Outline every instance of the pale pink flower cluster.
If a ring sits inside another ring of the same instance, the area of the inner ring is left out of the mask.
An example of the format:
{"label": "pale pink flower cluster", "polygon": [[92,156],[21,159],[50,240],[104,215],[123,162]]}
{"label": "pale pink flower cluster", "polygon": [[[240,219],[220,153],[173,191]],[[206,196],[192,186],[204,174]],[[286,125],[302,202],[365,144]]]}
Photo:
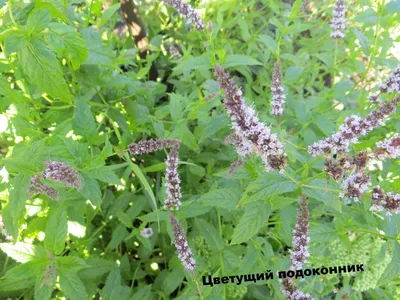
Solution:
{"label": "pale pink flower cluster", "polygon": [[169,216],[169,220],[172,227],[172,231],[174,238],[174,242],[178,256],[186,270],[194,270],[196,265],[192,252],[190,248],[185,234],[180,224],[176,218],[170,213]]}
{"label": "pale pink flower cluster", "polygon": [[152,228],[148,227],[150,228],[144,228],[144,229],[140,231],[140,235],[146,238],[148,238],[152,236],[153,235],[153,231]]}
{"label": "pale pink flower cluster", "polygon": [[192,6],[186,3],[182,0],[164,0],[164,2],[178,11],[182,16],[184,18],[188,21],[188,23],[195,26],[197,30],[202,30],[206,27],[203,21],[200,17],[198,13],[196,12]]}
{"label": "pale pink flower cluster", "polygon": [[380,160],[384,160],[388,158],[395,159],[400,157],[400,138],[399,134],[396,133],[392,138],[377,142],[376,144],[377,148],[374,152],[374,155]]}
{"label": "pale pink flower cluster", "polygon": [[178,139],[151,139],[147,140],[144,140],[137,143],[132,143],[128,146],[129,152],[133,155],[138,155],[143,154],[150,153],[154,151],[166,148],[169,148],[180,145],[180,140]]}
{"label": "pale pink flower cluster", "polygon": [[293,246],[292,250],[290,250],[291,256],[291,263],[292,267],[296,270],[301,269],[306,262],[310,254],[308,250],[308,246],[310,241],[308,234],[309,226],[309,221],[308,200],[306,196],[302,195],[299,209],[297,213],[297,221],[295,227],[293,231],[293,238],[292,242]]}
{"label": "pale pink flower cluster", "polygon": [[389,92],[400,92],[400,65],[397,66],[397,67],[389,76],[380,86],[380,91],[384,93]]}
{"label": "pale pink flower cluster", "polygon": [[387,215],[392,215],[392,213],[396,214],[400,214],[400,194],[398,194],[391,192],[385,193],[383,189],[379,186],[375,186],[372,192],[372,205],[370,209],[372,211],[383,211],[385,210]]}
{"label": "pale pink flower cluster", "polygon": [[345,1],[343,0],[336,0],[335,8],[333,12],[333,18],[331,22],[331,27],[333,31],[330,36],[335,39],[344,38],[345,34],[344,35],[344,31],[346,27],[346,21],[347,21],[345,17],[346,9]]}
{"label": "pale pink flower cluster", "polygon": [[253,108],[246,105],[242,96],[242,91],[236,86],[231,78],[229,73],[224,70],[221,66],[217,65],[215,69],[215,73],[219,86],[224,92],[224,100],[223,102],[232,121],[232,126],[235,135],[239,140],[238,144],[243,145],[238,151],[247,154],[251,144],[252,151],[261,157],[268,170],[282,170],[286,164],[286,154],[284,153],[283,146],[275,134],[271,133],[271,130],[264,124],[260,122]]}
{"label": "pale pink flower cluster", "polygon": [[282,83],[282,74],[281,67],[279,59],[275,64],[274,67],[274,71],[272,77],[271,90],[272,94],[271,113],[278,116],[282,115],[284,110],[285,101],[286,97],[284,93],[284,89]]}
{"label": "pale pink flower cluster", "polygon": [[83,188],[83,180],[81,176],[74,168],[70,166],[65,163],[56,161],[49,161],[46,163],[46,167],[43,173],[43,178],[62,183],[69,187],[73,187],[79,190]]}
{"label": "pale pink flower cluster", "polygon": [[344,124],[340,125],[339,130],[330,137],[315,143],[308,147],[308,153],[313,156],[321,155],[325,153],[337,153],[348,152],[351,144],[358,142],[358,137],[365,135],[376,127],[382,124],[385,119],[396,111],[396,107],[400,102],[400,97],[396,97],[392,100],[384,103],[379,106],[379,110],[373,110],[364,120],[358,116],[353,115],[346,118]]}
{"label": "pale pink flower cluster", "polygon": [[39,175],[35,175],[31,177],[31,183],[27,190],[27,198],[29,198],[34,195],[39,194],[44,194],[48,196],[50,198],[54,200],[58,200],[59,199],[59,195],[58,191],[54,188],[46,184],[41,181]]}
{"label": "pale pink flower cluster", "polygon": [[341,199],[342,198],[347,197],[354,200],[354,201],[358,201],[361,195],[367,190],[369,185],[371,184],[370,177],[363,173],[356,173],[349,176],[349,177],[345,179],[342,185],[342,189],[344,192],[340,194]]}

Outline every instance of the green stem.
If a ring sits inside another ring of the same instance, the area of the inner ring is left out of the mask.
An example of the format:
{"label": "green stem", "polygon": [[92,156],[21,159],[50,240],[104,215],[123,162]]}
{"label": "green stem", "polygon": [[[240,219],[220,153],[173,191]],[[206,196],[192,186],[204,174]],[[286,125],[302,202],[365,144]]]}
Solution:
{"label": "green stem", "polygon": [[311,189],[321,190],[335,192],[341,193],[344,191],[340,190],[332,189],[322,187],[314,186],[306,185],[302,185],[303,187]]}
{"label": "green stem", "polygon": [[193,271],[190,271],[189,273],[192,279],[196,284],[197,290],[200,300],[203,300],[204,298],[201,293],[200,286],[195,276]]}
{"label": "green stem", "polygon": [[12,7],[13,1],[9,1],[8,5],[9,13],[11,21],[15,27],[18,27],[16,28],[20,29],[20,27],[18,23],[16,22],[13,14]]}
{"label": "green stem", "polygon": [[386,234],[381,234],[377,232],[372,231],[364,229],[358,229],[358,228],[354,231],[359,232],[363,232],[372,234],[377,235],[383,238],[397,240],[399,240],[399,238],[391,236],[385,235]]}
{"label": "green stem", "polygon": [[6,256],[5,262],[3,266],[2,275],[4,275],[6,269],[9,261],[9,256]]}
{"label": "green stem", "polygon": [[[222,229],[220,213],[217,210],[218,224],[218,228],[220,237],[223,238],[222,233]],[[220,262],[222,274],[223,276],[225,275],[225,271],[223,259],[222,252],[220,254]],[[223,298],[226,299],[226,287],[227,286],[223,285]]]}

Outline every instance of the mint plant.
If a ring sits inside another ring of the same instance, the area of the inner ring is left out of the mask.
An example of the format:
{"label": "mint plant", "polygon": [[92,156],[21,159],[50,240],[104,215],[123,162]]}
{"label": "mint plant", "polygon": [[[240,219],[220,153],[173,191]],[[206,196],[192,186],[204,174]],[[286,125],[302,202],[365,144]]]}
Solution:
{"label": "mint plant", "polygon": [[330,1],[288,0],[215,1],[211,2],[170,0],[160,2],[103,0],[33,1],[12,0],[0,2],[0,299],[316,299],[398,299],[400,295],[398,284],[400,248],[399,244],[400,142],[399,23],[400,6],[397,0]]}

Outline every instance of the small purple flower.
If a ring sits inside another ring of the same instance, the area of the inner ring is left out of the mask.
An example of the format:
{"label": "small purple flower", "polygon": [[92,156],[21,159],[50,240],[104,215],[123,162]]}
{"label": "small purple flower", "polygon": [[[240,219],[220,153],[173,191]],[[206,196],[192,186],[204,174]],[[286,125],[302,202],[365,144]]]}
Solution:
{"label": "small purple flower", "polygon": [[236,86],[231,78],[229,73],[224,70],[221,66],[217,65],[215,69],[215,73],[219,86],[224,92],[224,99],[223,103],[227,110],[232,122],[232,127],[236,136],[238,137],[238,141],[247,148],[247,140],[252,144],[252,151],[261,157],[265,165],[267,170],[271,169],[281,171],[286,165],[286,154],[284,153],[283,146],[275,134],[271,133],[271,130],[264,124],[260,122],[253,108],[246,105],[242,96],[242,91]]}
{"label": "small purple flower", "polygon": [[152,236],[153,235],[153,231],[152,228],[148,227],[150,228],[144,228],[144,229],[140,231],[140,235],[146,238],[148,238]]}
{"label": "small purple flower", "polygon": [[358,201],[361,196],[367,189],[370,184],[371,184],[370,177],[363,173],[357,173],[351,175],[343,181],[342,188],[344,192],[339,196],[342,198],[347,197],[354,200],[354,201]]}
{"label": "small purple flower", "polygon": [[54,200],[58,200],[59,198],[59,194],[57,190],[44,183],[41,181],[39,175],[35,175],[31,177],[31,183],[27,190],[27,198],[29,198],[34,195],[37,194],[44,194],[48,196],[50,198]]}
{"label": "small purple flower", "polygon": [[308,245],[311,239],[308,237],[309,223],[308,198],[304,195],[302,195],[299,209],[297,213],[297,221],[295,227],[293,231],[293,238],[292,242],[293,246],[292,250],[290,250],[291,256],[291,264],[293,269],[297,270],[302,268],[307,261],[307,258],[311,255],[308,251]]}
{"label": "small purple flower", "polygon": [[169,216],[169,220],[172,227],[172,231],[174,238],[174,242],[178,256],[186,270],[194,270],[196,265],[192,252],[187,241],[186,235],[185,235],[181,226],[177,219],[170,213]]}
{"label": "small purple flower", "polygon": [[174,59],[179,60],[183,57],[182,56],[180,52],[178,47],[176,45],[172,44],[169,47],[169,51],[171,55],[172,55]]}
{"label": "small purple flower", "polygon": [[52,161],[46,162],[46,167],[43,174],[43,178],[47,179],[65,184],[67,186],[76,188],[79,190],[83,188],[83,180],[80,174],[73,168],[66,164],[62,162]]}
{"label": "small purple flower", "polygon": [[164,204],[166,209],[174,210],[178,210],[181,204],[180,198],[181,200],[180,180],[178,172],[178,147],[173,147],[168,154],[166,162],[167,167],[166,170],[166,183],[167,199]]}
{"label": "small purple flower", "polygon": [[397,67],[389,76],[380,86],[380,90],[382,93],[393,92],[400,92],[400,65],[397,66]]}
{"label": "small purple flower", "polygon": [[331,22],[331,27],[333,31],[330,36],[335,39],[344,38],[345,34],[344,35],[344,31],[346,27],[346,20],[345,16],[346,10],[345,1],[343,0],[336,0],[335,8],[333,12],[333,18]]}
{"label": "small purple flower", "polygon": [[202,30],[206,27],[203,21],[200,17],[198,13],[196,12],[192,6],[186,3],[182,0],[164,0],[164,2],[178,11],[182,16],[184,18],[188,21],[188,23],[195,26],[197,30]]}
{"label": "small purple flower", "polygon": [[383,211],[385,210],[387,215],[392,215],[392,213],[396,214],[400,214],[400,194],[396,194],[392,192],[385,193],[383,189],[379,186],[375,186],[373,189],[372,194],[372,205],[370,209],[372,211]]}
{"label": "small purple flower", "polygon": [[286,96],[285,98],[284,89],[282,83],[282,74],[281,67],[279,59],[275,64],[274,67],[274,71],[272,77],[271,89],[272,93],[271,111],[273,115],[275,115],[279,116],[283,114],[285,102]]}

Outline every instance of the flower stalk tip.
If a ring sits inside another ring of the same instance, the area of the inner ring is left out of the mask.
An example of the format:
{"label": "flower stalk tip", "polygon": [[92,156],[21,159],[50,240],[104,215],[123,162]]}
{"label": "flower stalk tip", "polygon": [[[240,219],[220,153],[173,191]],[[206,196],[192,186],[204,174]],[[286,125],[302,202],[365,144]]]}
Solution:
{"label": "flower stalk tip", "polygon": [[172,231],[174,239],[174,242],[178,256],[186,270],[194,270],[196,265],[195,261],[193,257],[193,254],[189,246],[186,236],[183,231],[182,227],[176,218],[169,212],[169,220],[172,227]]}

